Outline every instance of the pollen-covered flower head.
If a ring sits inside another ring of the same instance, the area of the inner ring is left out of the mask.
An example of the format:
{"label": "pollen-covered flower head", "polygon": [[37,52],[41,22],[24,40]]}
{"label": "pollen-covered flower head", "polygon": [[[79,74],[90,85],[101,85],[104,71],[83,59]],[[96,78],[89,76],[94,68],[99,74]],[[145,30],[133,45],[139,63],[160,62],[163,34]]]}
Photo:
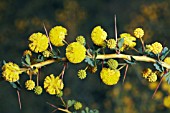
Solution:
{"label": "pollen-covered flower head", "polygon": [[74,107],[75,110],[78,110],[82,108],[82,103],[78,102],[75,102]]}
{"label": "pollen-covered flower head", "polygon": [[142,74],[145,79],[152,73],[152,70],[149,68],[147,68],[143,70]]}
{"label": "pollen-covered flower head", "polygon": [[72,63],[79,63],[83,61],[85,59],[86,55],[86,49],[83,45],[78,42],[74,42],[70,44],[69,44],[66,49],[66,56],[68,60]]}
{"label": "pollen-covered flower head", "polygon": [[28,56],[32,56],[32,52],[30,50],[26,50],[23,52],[23,56],[30,55]]}
{"label": "pollen-covered flower head", "polygon": [[38,32],[39,33],[33,33],[29,38],[29,42],[30,40],[29,46],[30,50],[34,51],[36,53],[45,51],[48,47],[48,40],[47,36],[43,34]]}
{"label": "pollen-covered flower head", "polygon": [[110,58],[107,62],[107,65],[110,67],[108,68],[115,69],[118,67],[118,63],[117,60],[111,59]]}
{"label": "pollen-covered flower head", "polygon": [[5,64],[4,64],[2,68],[2,72],[3,70],[2,74],[3,78],[7,81],[11,82],[15,82],[19,80],[19,74],[23,73],[22,72],[17,64],[10,62]]}
{"label": "pollen-covered flower head", "polygon": [[134,31],[134,36],[137,38],[142,38],[144,36],[144,32],[142,28],[136,28]]}
{"label": "pollen-covered flower head", "polygon": [[42,88],[41,86],[36,86],[34,89],[34,93],[38,95],[42,94],[43,89]]}
{"label": "pollen-covered flower head", "polygon": [[56,95],[60,94],[60,93],[64,86],[63,81],[57,76],[56,78],[52,73],[51,75],[46,77],[44,81],[44,88],[46,91],[47,92],[52,95]]}
{"label": "pollen-covered flower head", "polygon": [[97,26],[92,30],[91,37],[94,44],[100,46],[104,46],[102,45],[106,42],[103,41],[105,41],[107,37],[107,33],[103,30],[104,29],[100,27],[102,26]]}
{"label": "pollen-covered flower head", "polygon": [[117,83],[119,80],[120,75],[120,71],[118,70],[112,70],[109,68],[102,68],[102,69],[100,73],[101,81],[102,79],[103,83],[105,83],[107,85],[113,85],[117,84]]}
{"label": "pollen-covered flower head", "polygon": [[124,38],[123,46],[119,49],[122,51],[124,51],[126,49],[132,48],[136,46],[136,41],[135,43],[136,39],[136,38],[132,36],[128,33],[123,33],[121,34],[119,39]]}
{"label": "pollen-covered flower head", "polygon": [[166,57],[164,60],[164,62],[170,65],[170,57]]}
{"label": "pollen-covered flower head", "polygon": [[114,39],[111,39],[107,40],[107,47],[110,49],[115,49],[116,45],[116,41]]}
{"label": "pollen-covered flower head", "polygon": [[79,75],[77,76],[81,79],[85,79],[87,74],[86,75],[86,70],[79,70],[77,75]]}
{"label": "pollen-covered flower head", "polygon": [[35,82],[32,80],[28,80],[25,82],[25,86],[27,90],[33,90],[35,86]]}
{"label": "pollen-covered flower head", "polygon": [[76,41],[83,45],[85,45],[86,42],[84,37],[82,36],[78,36],[76,39]]}
{"label": "pollen-covered flower head", "polygon": [[155,54],[157,54],[161,53],[161,52],[163,48],[161,43],[157,42],[156,42],[152,44],[152,48],[153,48],[152,52]]}
{"label": "pollen-covered flower head", "polygon": [[61,26],[57,26],[53,28],[52,28],[49,33],[50,40],[53,45],[58,47],[59,46],[63,46],[64,45],[63,40],[64,40],[66,35],[67,35],[67,29]]}
{"label": "pollen-covered flower head", "polygon": [[155,82],[157,80],[157,76],[156,73],[152,72],[148,77],[148,81],[151,82]]}

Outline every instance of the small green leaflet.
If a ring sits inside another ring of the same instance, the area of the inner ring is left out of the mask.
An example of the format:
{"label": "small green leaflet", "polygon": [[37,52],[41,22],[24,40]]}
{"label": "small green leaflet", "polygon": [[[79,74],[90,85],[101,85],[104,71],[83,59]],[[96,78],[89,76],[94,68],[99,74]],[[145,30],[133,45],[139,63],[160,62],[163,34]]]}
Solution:
{"label": "small green leaflet", "polygon": [[124,38],[120,38],[120,40],[118,40],[118,46],[119,50],[123,45],[124,41]]}
{"label": "small green leaflet", "polygon": [[18,81],[14,82],[9,82],[11,86],[15,89],[20,90],[21,88],[20,82]]}
{"label": "small green leaflet", "polygon": [[168,72],[164,75],[168,84],[170,84],[170,71]]}
{"label": "small green leaflet", "polygon": [[131,61],[129,60],[124,60],[129,64],[136,64],[136,60],[131,56]]}
{"label": "small green leaflet", "polygon": [[67,106],[70,107],[74,105],[76,101],[74,100],[68,100],[67,102]]}
{"label": "small green leaflet", "polygon": [[85,60],[85,62],[89,64],[89,65],[93,67],[94,66],[94,62],[93,59],[92,59],[88,57],[86,57]]}
{"label": "small green leaflet", "polygon": [[90,110],[87,106],[84,111],[83,109],[81,112],[82,113],[99,113],[99,111],[95,109],[94,110]]}
{"label": "small green leaflet", "polygon": [[160,58],[162,60],[164,60],[167,55],[169,54],[170,50],[166,47],[164,47],[163,51],[162,49],[162,54]]}
{"label": "small green leaflet", "polygon": [[31,64],[30,56],[28,55],[26,55],[22,57],[21,61],[22,65],[27,66],[29,67]]}
{"label": "small green leaflet", "polygon": [[153,64],[155,67],[155,69],[161,72],[165,71],[164,70],[163,66],[160,64],[161,63],[157,61],[157,62]]}

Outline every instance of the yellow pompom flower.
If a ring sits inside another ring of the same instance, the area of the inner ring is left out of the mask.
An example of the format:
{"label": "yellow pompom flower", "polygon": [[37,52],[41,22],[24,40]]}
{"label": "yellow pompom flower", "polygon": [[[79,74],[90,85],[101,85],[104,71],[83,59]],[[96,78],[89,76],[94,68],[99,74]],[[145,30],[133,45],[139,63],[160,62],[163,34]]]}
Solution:
{"label": "yellow pompom flower", "polygon": [[157,76],[156,73],[151,73],[148,77],[148,81],[151,82],[155,82],[157,80]]}
{"label": "yellow pompom flower", "polygon": [[64,40],[66,35],[67,35],[67,29],[61,26],[57,26],[53,28],[52,28],[49,33],[50,40],[53,45],[59,47],[59,46],[63,46],[64,45],[63,40]]}
{"label": "yellow pompom flower", "polygon": [[92,30],[91,37],[94,44],[99,46],[103,46],[104,42],[104,39],[105,41],[107,37],[107,33],[100,27],[102,26],[97,26]]}
{"label": "yellow pompom flower", "polygon": [[42,94],[43,89],[42,88],[41,86],[36,86],[34,89],[34,93],[38,95]]}
{"label": "yellow pompom flower", "polygon": [[75,102],[74,107],[75,110],[78,110],[82,108],[82,103],[78,102]]}
{"label": "yellow pompom flower", "polygon": [[43,55],[43,56],[47,58],[51,56],[52,55],[50,51],[46,50],[42,53]]}
{"label": "yellow pompom flower", "polygon": [[117,60],[111,59],[110,58],[107,62],[107,65],[110,67],[108,68],[115,69],[118,67],[118,63]]}
{"label": "yellow pompom flower", "polygon": [[143,70],[142,74],[145,79],[147,79],[147,78],[152,72],[153,71],[149,68],[145,68],[147,69]]}
{"label": "yellow pompom flower", "polygon": [[45,51],[48,47],[48,40],[47,36],[43,34],[38,32],[39,33],[34,33],[29,37],[30,45],[29,43],[29,48],[36,53]]}
{"label": "yellow pompom flower", "polygon": [[142,28],[136,28],[134,31],[134,36],[137,38],[142,38],[144,36],[144,32]]}
{"label": "yellow pompom flower", "polygon": [[84,37],[82,36],[78,36],[76,39],[76,41],[83,45],[85,45],[86,42]]}
{"label": "yellow pompom flower", "polygon": [[105,83],[107,85],[112,85],[117,84],[117,83],[119,80],[120,75],[120,71],[118,70],[112,70],[109,68],[102,68],[102,69],[100,73],[101,81],[102,79],[103,83]]}
{"label": "yellow pompom flower", "polygon": [[170,65],[170,57],[166,57],[164,60],[164,62]]}
{"label": "yellow pompom flower", "polygon": [[161,43],[157,42],[156,42],[152,44],[152,48],[153,48],[152,52],[155,54],[157,54],[161,53],[161,52],[163,48]]}
{"label": "yellow pompom flower", "polygon": [[66,56],[68,60],[72,63],[79,63],[83,61],[85,59],[86,55],[86,49],[83,45],[78,42],[74,42],[70,44],[69,44],[66,49]]}
{"label": "yellow pompom flower", "polygon": [[132,36],[128,33],[123,33],[121,34],[119,39],[124,38],[124,42],[122,48],[121,46],[120,50],[123,51],[126,49],[132,48],[136,46],[136,42],[133,41],[136,41],[136,38]]}
{"label": "yellow pompom flower", "polygon": [[25,50],[23,54],[23,56],[30,55],[28,56],[32,56],[32,52],[29,50]]}
{"label": "yellow pompom flower", "polygon": [[79,70],[77,75],[79,75],[77,76],[81,79],[85,79],[87,74],[86,75],[86,71],[84,70]]}
{"label": "yellow pompom flower", "polygon": [[56,78],[52,73],[51,75],[46,77],[44,81],[44,89],[46,89],[46,93],[47,92],[52,95],[56,95],[60,94],[60,93],[64,86],[63,81],[57,76]]}
{"label": "yellow pompom flower", "polygon": [[116,41],[114,39],[111,39],[107,40],[107,47],[110,49],[114,49],[116,46]]}
{"label": "yellow pompom flower", "polygon": [[4,64],[2,68],[2,75],[5,80],[11,82],[15,82],[19,80],[19,74],[23,73],[22,72],[17,64],[10,62],[5,64]]}
{"label": "yellow pompom flower", "polygon": [[35,82],[32,80],[28,80],[25,82],[25,86],[27,90],[33,90],[35,86]]}
{"label": "yellow pompom flower", "polygon": [[97,66],[91,67],[93,66],[89,66],[88,69],[91,73],[95,73],[97,70]]}
{"label": "yellow pompom flower", "polygon": [[153,48],[152,45],[146,45],[145,53],[146,52],[152,52]]}
{"label": "yellow pompom flower", "polygon": [[163,104],[165,107],[170,108],[170,96],[166,96],[165,98],[164,96]]}

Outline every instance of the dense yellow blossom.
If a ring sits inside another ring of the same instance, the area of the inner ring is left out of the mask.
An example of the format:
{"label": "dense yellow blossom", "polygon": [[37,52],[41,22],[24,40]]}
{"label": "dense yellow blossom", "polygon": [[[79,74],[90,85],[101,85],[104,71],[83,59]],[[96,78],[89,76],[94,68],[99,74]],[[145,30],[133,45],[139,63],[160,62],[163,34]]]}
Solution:
{"label": "dense yellow blossom", "polygon": [[110,58],[107,62],[107,65],[110,67],[108,68],[115,69],[118,67],[118,63],[117,60],[111,59]]}
{"label": "dense yellow blossom", "polygon": [[144,32],[142,28],[136,28],[134,31],[134,36],[137,38],[142,38],[144,36]]}
{"label": "dense yellow blossom", "polygon": [[79,63],[83,61],[85,59],[86,55],[86,49],[83,45],[78,42],[74,42],[70,44],[69,44],[66,49],[66,56],[68,60],[72,63]]}
{"label": "dense yellow blossom", "polygon": [[146,47],[145,51],[148,52],[152,52],[153,48],[152,45],[146,45]]}
{"label": "dense yellow blossom", "polygon": [[60,94],[60,93],[64,86],[63,81],[57,76],[56,78],[52,73],[51,75],[46,77],[44,81],[44,89],[46,89],[46,93],[47,92],[52,95],[56,95]]}
{"label": "dense yellow blossom", "polygon": [[77,75],[79,75],[77,76],[81,79],[85,79],[87,74],[86,75],[86,71],[84,70],[79,70]]}
{"label": "dense yellow blossom", "polygon": [[45,51],[48,47],[48,40],[47,36],[43,34],[38,32],[39,33],[34,33],[29,37],[30,45],[29,43],[29,48],[36,53]]}
{"label": "dense yellow blossom", "polygon": [[164,62],[170,65],[170,57],[166,57],[164,60]]}
{"label": "dense yellow blossom", "polygon": [[42,94],[43,89],[42,88],[41,86],[36,86],[34,89],[34,93],[38,95]]}
{"label": "dense yellow blossom", "polygon": [[170,108],[170,96],[165,96],[167,97],[164,97],[163,103],[165,107]]}
{"label": "dense yellow blossom", "polygon": [[161,43],[157,42],[156,42],[152,44],[152,48],[153,48],[152,52],[155,54],[157,54],[161,53],[161,52],[163,48]]}
{"label": "dense yellow blossom", "polygon": [[61,26],[57,26],[53,28],[52,28],[49,33],[50,40],[53,45],[58,47],[59,46],[63,46],[64,45],[63,40],[64,40],[66,35],[67,35],[67,29]]}
{"label": "dense yellow blossom", "polygon": [[102,68],[102,69],[100,73],[101,81],[102,79],[103,83],[105,83],[107,85],[112,85],[117,84],[117,83],[119,80],[120,75],[120,71],[118,70],[112,70],[109,68]]}
{"label": "dense yellow blossom", "polygon": [[25,82],[25,86],[27,90],[33,90],[35,86],[35,82],[32,80],[28,80]]}
{"label": "dense yellow blossom", "polygon": [[50,51],[46,50],[42,53],[43,55],[43,56],[48,58],[49,57],[52,55]]}
{"label": "dense yellow blossom", "polygon": [[82,103],[78,102],[75,102],[74,107],[75,110],[78,110],[82,108]]}
{"label": "dense yellow blossom", "polygon": [[23,54],[23,56],[30,55],[28,56],[32,56],[32,52],[29,50],[25,50]]}
{"label": "dense yellow blossom", "polygon": [[132,48],[136,46],[136,42],[133,41],[136,41],[136,38],[132,36],[128,33],[123,33],[121,34],[119,39],[124,38],[124,42],[122,48],[121,46],[120,50],[123,51],[126,49]]}
{"label": "dense yellow blossom", "polygon": [[5,64],[4,64],[2,68],[2,72],[3,70],[2,74],[3,78],[7,81],[11,82],[15,82],[19,80],[19,74],[23,73],[22,72],[17,64],[10,62]]}
{"label": "dense yellow blossom", "polygon": [[148,77],[148,81],[151,82],[155,82],[157,79],[157,75],[155,73],[151,73]]}
{"label": "dense yellow blossom", "polygon": [[142,74],[145,79],[152,73],[152,70],[149,68],[145,68],[147,69],[143,70]]}
{"label": "dense yellow blossom", "polygon": [[116,45],[116,41],[114,39],[111,39],[107,40],[107,47],[110,49],[115,49]]}
{"label": "dense yellow blossom", "polygon": [[76,39],[76,41],[83,45],[85,45],[86,42],[84,37],[82,36],[78,36]]}
{"label": "dense yellow blossom", "polygon": [[103,30],[104,29],[100,27],[102,26],[97,26],[92,30],[91,37],[94,44],[99,46],[103,46],[104,42],[105,41],[107,37],[107,33]]}

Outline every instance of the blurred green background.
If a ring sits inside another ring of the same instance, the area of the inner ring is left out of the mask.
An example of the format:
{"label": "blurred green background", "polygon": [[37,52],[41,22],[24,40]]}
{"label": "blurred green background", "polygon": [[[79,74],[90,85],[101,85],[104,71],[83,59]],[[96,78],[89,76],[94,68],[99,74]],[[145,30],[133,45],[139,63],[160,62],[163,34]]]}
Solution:
{"label": "blurred green background", "polygon": [[[142,27],[145,31],[144,39],[146,43],[151,43],[155,41],[159,41],[164,45],[168,46],[170,33],[170,1],[168,0],[114,0],[0,0],[0,60],[12,61],[18,64],[21,64],[20,60],[24,50],[28,49],[28,37],[35,32],[45,32],[43,28],[43,23],[44,23],[48,31],[53,27],[57,25],[62,25],[68,29],[68,35],[66,40],[69,42],[75,41],[76,36],[81,35],[85,36],[89,45],[92,45],[90,35],[93,28],[97,25],[101,25],[107,32],[109,37],[114,37],[114,15],[117,15],[117,20],[118,34],[125,32],[133,33],[133,30],[137,27]],[[162,84],[154,99],[150,99],[157,83],[151,84],[141,78],[141,71],[144,67],[149,66],[153,68],[151,64],[138,63],[140,64],[130,66],[124,86],[122,83],[122,77],[117,85],[113,86],[105,86],[100,80],[99,75],[99,71],[94,75],[89,73],[85,80],[79,80],[76,74],[79,69],[85,68],[85,65],[81,64],[75,65],[70,64],[64,76],[65,87],[64,92],[64,99],[74,99],[82,102],[84,106],[88,106],[93,109],[99,109],[100,113],[144,113],[142,112],[151,113],[169,113],[170,109],[165,108],[163,105],[163,98],[169,94],[170,87],[165,83]],[[37,96],[31,91],[26,91],[24,87],[20,93],[21,94],[22,110],[19,110],[19,108],[16,90],[11,87],[8,82],[0,82],[0,113],[51,113],[54,108],[45,103],[48,102],[59,106],[61,102],[54,96],[50,96],[44,91],[41,96]],[[53,73],[56,75],[60,73],[62,69],[62,64],[54,64],[46,67],[47,68],[42,68],[42,76],[41,81],[46,77],[44,76]],[[21,76],[21,85],[29,78],[25,75]],[[63,53],[64,53],[64,49],[60,48]],[[42,81],[40,85],[44,85]]]}

